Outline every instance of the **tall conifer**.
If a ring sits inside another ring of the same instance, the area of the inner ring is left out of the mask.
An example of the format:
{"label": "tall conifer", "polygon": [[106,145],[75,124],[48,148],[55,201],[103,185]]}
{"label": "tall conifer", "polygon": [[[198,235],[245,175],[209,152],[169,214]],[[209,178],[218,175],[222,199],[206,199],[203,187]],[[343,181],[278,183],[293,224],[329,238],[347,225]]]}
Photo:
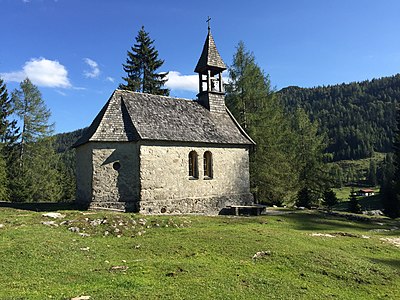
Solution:
{"label": "tall conifer", "polygon": [[149,33],[144,30],[144,26],[143,25],[136,37],[136,42],[132,48],[131,46],[131,51],[127,51],[127,56],[126,64],[123,64],[123,68],[127,75],[126,77],[121,77],[127,84],[120,84],[118,88],[125,90],[129,90],[137,92],[148,93],[158,95],[162,95],[169,96],[169,89],[163,87],[167,79],[168,72],[160,73],[155,72],[163,65],[164,61],[158,58],[158,52],[153,45],[154,41],[150,38]]}
{"label": "tall conifer", "polygon": [[43,100],[40,92],[36,86],[32,84],[29,79],[25,79],[20,85],[20,89],[15,90],[12,94],[12,100],[15,107],[15,114],[19,117],[22,128],[21,134],[14,152],[13,164],[11,168],[12,178],[10,185],[12,200],[21,202],[48,201],[55,201],[59,199],[60,193],[60,188],[58,184],[58,174],[56,169],[57,159],[52,143],[53,124],[49,124],[50,112]]}
{"label": "tall conifer", "polygon": [[392,218],[400,217],[400,108],[397,108],[397,119],[396,117],[397,126],[393,143],[393,151],[394,149],[393,158],[393,169],[391,175],[388,171],[385,177],[385,182],[383,182],[381,190],[382,194],[383,200],[384,211],[386,215]]}
{"label": "tall conifer", "polygon": [[18,133],[17,122],[16,120],[10,120],[13,113],[13,107],[12,102],[9,98],[6,86],[2,79],[0,77],[0,141],[6,148],[12,146],[15,142],[18,137]]}
{"label": "tall conifer", "polygon": [[11,102],[9,98],[6,86],[2,79],[0,77],[0,199],[4,201],[4,200],[8,200],[9,196],[8,184],[7,159],[12,146],[15,141],[17,137],[17,131],[18,131],[15,120],[10,120],[10,116],[11,116],[13,112]]}
{"label": "tall conifer", "polygon": [[315,204],[329,185],[329,175],[325,165],[324,164],[324,150],[326,149],[327,143],[325,136],[318,134],[318,123],[310,121],[309,117],[303,109],[298,108],[291,119],[292,123],[292,128],[294,132],[294,139],[292,145],[296,155],[293,165],[297,171],[299,188],[302,189],[307,188],[309,192],[311,204]]}
{"label": "tall conifer", "polygon": [[226,87],[226,103],[242,127],[247,131],[257,144],[256,149],[251,155],[250,160],[251,184],[258,201],[274,204],[279,204],[290,198],[291,194],[296,193],[293,189],[295,185],[296,177],[291,164],[294,154],[290,145],[292,132],[290,128],[290,123],[285,116],[283,107],[271,89],[269,77],[262,71],[255,61],[254,55],[245,48],[244,43],[240,42],[234,55],[232,64],[229,68],[229,74],[230,80]]}

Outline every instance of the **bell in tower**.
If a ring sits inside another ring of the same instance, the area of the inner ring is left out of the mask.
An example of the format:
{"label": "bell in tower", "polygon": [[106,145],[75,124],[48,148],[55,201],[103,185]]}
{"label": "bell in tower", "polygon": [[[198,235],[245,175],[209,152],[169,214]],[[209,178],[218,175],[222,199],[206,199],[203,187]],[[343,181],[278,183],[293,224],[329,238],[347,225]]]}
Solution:
{"label": "bell in tower", "polygon": [[[226,66],[220,56],[211,33],[210,26],[208,26],[208,34],[199,60],[195,69],[195,72],[199,74],[199,94],[197,95],[199,103],[212,112],[225,112],[225,100],[224,102],[225,95],[222,77],[222,72],[226,70]],[[208,22],[211,21],[209,17]]]}

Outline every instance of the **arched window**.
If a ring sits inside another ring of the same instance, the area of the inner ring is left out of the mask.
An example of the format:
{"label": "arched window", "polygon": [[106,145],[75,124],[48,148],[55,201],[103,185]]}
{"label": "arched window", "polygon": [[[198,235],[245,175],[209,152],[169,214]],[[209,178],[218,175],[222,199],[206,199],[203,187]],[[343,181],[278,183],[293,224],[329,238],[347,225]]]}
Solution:
{"label": "arched window", "polygon": [[204,154],[203,160],[204,164],[204,177],[209,179],[213,177],[212,166],[212,154],[210,151],[206,151]]}
{"label": "arched window", "polygon": [[197,151],[191,151],[189,154],[188,158],[189,162],[189,177],[192,178],[198,178],[198,156],[196,152]]}

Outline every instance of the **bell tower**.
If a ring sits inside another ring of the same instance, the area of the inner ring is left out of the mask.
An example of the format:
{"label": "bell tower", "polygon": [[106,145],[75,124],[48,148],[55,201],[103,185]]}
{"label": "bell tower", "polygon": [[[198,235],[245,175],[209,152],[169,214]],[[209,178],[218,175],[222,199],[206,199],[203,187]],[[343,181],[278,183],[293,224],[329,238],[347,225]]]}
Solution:
{"label": "bell tower", "polygon": [[226,70],[226,66],[220,56],[211,33],[209,22],[211,18],[208,18],[208,33],[200,58],[194,71],[199,74],[199,85],[198,102],[211,112],[221,113],[225,112],[225,94],[222,77],[222,72]]}

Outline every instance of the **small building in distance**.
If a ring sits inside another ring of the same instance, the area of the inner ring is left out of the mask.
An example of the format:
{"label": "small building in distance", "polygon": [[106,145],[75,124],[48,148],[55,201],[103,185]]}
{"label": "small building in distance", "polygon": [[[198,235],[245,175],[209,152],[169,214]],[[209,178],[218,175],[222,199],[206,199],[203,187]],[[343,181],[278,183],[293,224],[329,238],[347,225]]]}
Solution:
{"label": "small building in distance", "polygon": [[195,70],[199,77],[199,92],[197,100],[189,100],[120,90],[116,90],[96,117],[84,135],[76,143],[77,202],[92,208],[109,209],[138,212],[145,214],[179,213],[192,214],[217,214],[228,205],[253,205],[253,197],[250,192],[249,175],[249,151],[255,144],[239,125],[226,107],[222,73],[226,68],[218,52],[213,38],[209,29],[201,55]]}
{"label": "small building in distance", "polygon": [[357,193],[358,196],[363,196],[367,197],[375,195],[375,194],[374,190],[370,189],[360,189]]}

